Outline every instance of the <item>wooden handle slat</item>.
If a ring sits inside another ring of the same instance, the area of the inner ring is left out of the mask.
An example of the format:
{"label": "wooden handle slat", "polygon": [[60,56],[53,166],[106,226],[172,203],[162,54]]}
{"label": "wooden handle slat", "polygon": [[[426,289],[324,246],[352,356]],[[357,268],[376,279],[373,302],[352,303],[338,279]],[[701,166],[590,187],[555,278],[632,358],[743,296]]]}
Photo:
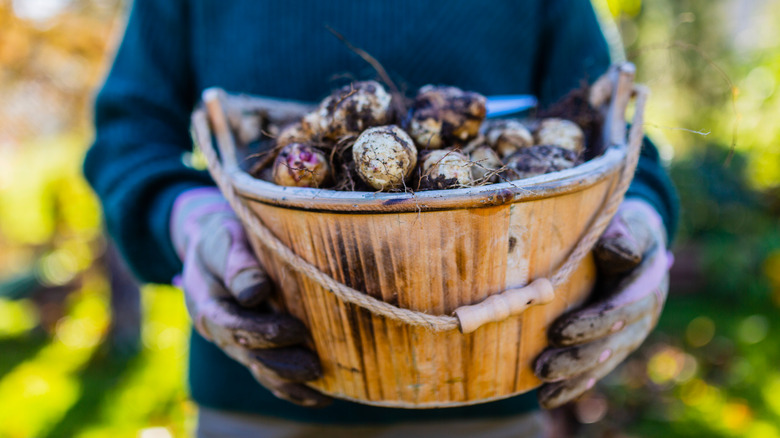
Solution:
{"label": "wooden handle slat", "polygon": [[623,63],[618,68],[618,75],[615,89],[612,95],[612,103],[608,117],[610,119],[608,124],[611,131],[608,138],[609,146],[623,144],[626,140],[626,133],[627,127],[625,121],[625,114],[628,104],[633,92],[634,79],[636,70],[633,64],[629,63]]}
{"label": "wooden handle slat", "polygon": [[470,333],[487,323],[502,321],[512,316],[520,315],[528,308],[532,306],[550,303],[554,298],[554,290],[551,282],[545,278],[539,278],[523,288],[507,290],[499,294],[493,295],[478,304],[459,307],[454,312],[460,323],[460,331],[465,334]]}
{"label": "wooden handle slat", "polygon": [[612,66],[608,71],[597,79],[590,87],[588,99],[590,104],[593,108],[606,110],[606,106],[613,93],[614,86],[617,81],[617,66]]}
{"label": "wooden handle slat", "polygon": [[229,125],[227,115],[224,107],[225,93],[222,89],[216,88],[210,88],[203,91],[202,97],[207,113],[211,122],[214,134],[217,140],[217,144],[222,162],[225,172],[230,173],[238,169],[238,162],[236,152],[236,143]]}

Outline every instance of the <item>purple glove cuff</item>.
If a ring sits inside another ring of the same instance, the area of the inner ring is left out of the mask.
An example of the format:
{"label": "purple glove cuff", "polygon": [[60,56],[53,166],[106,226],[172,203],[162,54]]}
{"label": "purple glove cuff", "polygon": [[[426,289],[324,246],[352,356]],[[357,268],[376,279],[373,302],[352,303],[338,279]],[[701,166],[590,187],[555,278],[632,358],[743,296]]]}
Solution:
{"label": "purple glove cuff", "polygon": [[171,239],[178,256],[183,260],[186,249],[188,237],[198,232],[198,221],[203,215],[219,212],[233,212],[230,206],[216,187],[202,187],[183,192],[176,199],[173,204],[169,227]]}

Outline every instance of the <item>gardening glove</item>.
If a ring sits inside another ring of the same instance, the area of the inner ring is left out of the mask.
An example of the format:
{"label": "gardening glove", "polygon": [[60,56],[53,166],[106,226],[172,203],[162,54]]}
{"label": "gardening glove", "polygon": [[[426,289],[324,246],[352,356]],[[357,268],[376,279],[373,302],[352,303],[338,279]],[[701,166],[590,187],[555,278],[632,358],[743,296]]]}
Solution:
{"label": "gardening glove", "polygon": [[174,282],[183,289],[189,314],[198,333],[215,344],[229,356],[247,367],[256,379],[277,397],[305,406],[320,406],[328,403],[331,399],[300,383],[321,377],[321,368],[316,354],[301,346],[307,335],[307,330],[301,322],[290,315],[273,313],[265,302],[272,290],[272,284],[252,253],[243,228],[228,203],[216,188],[199,188],[184,192],[175,200],[171,218],[171,235],[175,250],[183,262],[183,272]]}
{"label": "gardening glove", "polygon": [[551,346],[538,357],[535,364],[535,374],[546,383],[538,391],[539,403],[546,409],[555,408],[578,397],[611,371],[642,343],[657,323],[668,292],[668,273],[672,263],[672,255],[666,250],[666,233],[660,216],[650,205],[640,199],[630,199],[623,202],[594,249],[599,270],[602,295],[594,297],[589,304],[556,320],[550,328],[548,335]]}

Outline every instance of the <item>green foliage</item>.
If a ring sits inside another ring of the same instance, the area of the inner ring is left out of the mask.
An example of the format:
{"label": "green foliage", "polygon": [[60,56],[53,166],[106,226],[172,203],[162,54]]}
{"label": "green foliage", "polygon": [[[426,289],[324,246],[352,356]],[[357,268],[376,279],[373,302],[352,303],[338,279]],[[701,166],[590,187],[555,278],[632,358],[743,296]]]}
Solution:
{"label": "green foliage", "polygon": [[737,437],[780,437],[780,343],[780,230],[777,205],[780,182],[780,130],[777,85],[780,75],[776,24],[780,16],[780,5],[775,2],[754,2],[671,0],[641,2],[608,0],[609,9],[618,20],[629,58],[637,65],[639,80],[651,86],[653,94],[648,110],[646,130],[661,147],[662,156],[671,160],[671,173],[680,193],[682,209],[681,233],[676,246],[676,264],[672,274],[670,296],[656,331],[640,350],[599,385],[599,389],[573,406],[578,420],[588,424],[581,432],[585,436]]}

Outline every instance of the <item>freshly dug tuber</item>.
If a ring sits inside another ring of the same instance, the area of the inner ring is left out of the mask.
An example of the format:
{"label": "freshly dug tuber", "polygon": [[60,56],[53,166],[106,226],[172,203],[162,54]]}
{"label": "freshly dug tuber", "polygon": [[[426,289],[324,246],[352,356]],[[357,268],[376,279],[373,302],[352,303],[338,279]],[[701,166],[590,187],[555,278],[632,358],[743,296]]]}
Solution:
{"label": "freshly dug tuber", "polygon": [[302,128],[307,132],[333,140],[349,135],[357,135],[368,128],[389,123],[391,98],[382,85],[375,81],[362,81],[350,84],[341,88],[322,101],[315,111],[305,116],[302,121]]}
{"label": "freshly dug tuber", "polygon": [[568,149],[553,145],[536,145],[530,147],[521,149],[507,158],[506,163],[507,168],[515,173],[514,177],[522,179],[557,171],[568,169],[580,164],[580,158],[578,154]]}
{"label": "freshly dug tuber", "polygon": [[439,149],[443,147],[462,146],[477,136],[480,126],[486,115],[486,97],[474,92],[467,92],[455,87],[427,85],[420,89],[413,104],[409,132],[419,147],[427,149]]}
{"label": "freshly dug tuber", "polygon": [[511,119],[505,120],[498,120],[489,124],[485,130],[485,136],[487,141],[498,153],[501,157],[505,158],[522,148],[528,147],[534,145],[534,140],[531,133],[521,122]]}
{"label": "freshly dug tuber", "polygon": [[297,122],[284,127],[279,133],[276,138],[276,146],[281,147],[293,143],[309,143],[312,139],[312,133],[304,129],[301,123]]}
{"label": "freshly dug tuber", "polygon": [[362,180],[372,187],[378,190],[385,190],[398,189],[404,186],[404,181],[412,172],[417,163],[417,151],[412,140],[407,133],[395,125],[370,128],[364,131],[357,139],[352,148],[352,153],[356,171]]}
{"label": "freshly dug tuber", "polygon": [[497,170],[501,168],[503,164],[496,152],[488,146],[480,146],[470,153],[470,159],[472,163],[471,173],[474,180],[477,181],[485,181],[494,182],[498,180]]}
{"label": "freshly dug tuber", "polygon": [[443,189],[473,186],[472,172],[472,164],[468,157],[457,151],[449,149],[441,149],[428,152],[423,158],[421,169],[421,187],[428,189]]}
{"label": "freshly dug tuber", "polygon": [[282,148],[274,162],[273,171],[273,183],[283,186],[310,187],[320,187],[331,178],[331,170],[327,158],[323,152],[311,146],[300,143],[291,143]]}
{"label": "freshly dug tuber", "polygon": [[[467,187],[529,177],[570,168],[582,162],[586,142],[579,116],[582,111],[575,108],[571,113],[549,113],[545,118],[527,121],[516,119],[485,120],[487,99],[480,94],[449,86],[427,85],[419,89],[406,117],[399,120],[402,105],[391,105],[397,96],[391,96],[377,81],[359,81],[338,89],[320,103],[314,111],[302,117],[286,118],[287,125],[270,123],[257,114],[237,109],[230,114],[230,124],[242,142],[258,136],[265,151],[257,154],[250,172],[256,178],[270,179],[278,185],[329,188],[335,190],[377,190],[381,191],[447,189]],[[263,143],[263,133],[274,142]]]}
{"label": "freshly dug tuber", "polygon": [[584,134],[580,127],[575,123],[568,120],[556,118],[548,118],[541,121],[536,132],[536,143],[540,145],[555,145],[574,152],[578,154],[582,152],[584,148]]}

